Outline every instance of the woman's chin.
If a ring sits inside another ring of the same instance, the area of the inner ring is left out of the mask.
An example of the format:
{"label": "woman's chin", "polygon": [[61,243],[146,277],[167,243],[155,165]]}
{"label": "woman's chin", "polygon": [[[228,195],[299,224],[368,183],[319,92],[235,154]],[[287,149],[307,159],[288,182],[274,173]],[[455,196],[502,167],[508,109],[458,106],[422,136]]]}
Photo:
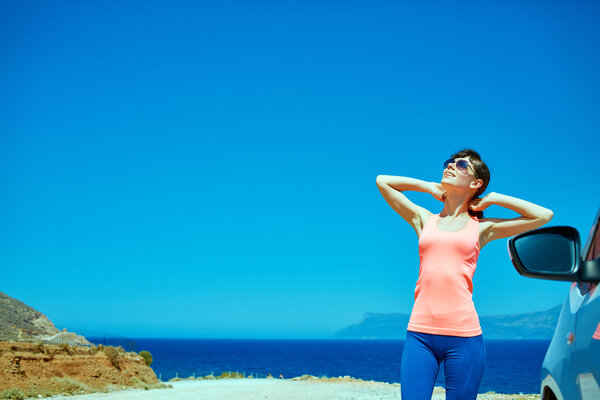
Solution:
{"label": "woman's chin", "polygon": [[440,183],[442,186],[443,187],[456,186],[452,181],[451,179],[447,179],[445,176],[441,181]]}
{"label": "woman's chin", "polygon": [[454,192],[457,188],[461,188],[461,186],[456,184],[455,182],[450,179],[446,180],[447,179],[442,179],[442,181],[440,182],[443,189],[447,191],[449,190],[453,190]]}

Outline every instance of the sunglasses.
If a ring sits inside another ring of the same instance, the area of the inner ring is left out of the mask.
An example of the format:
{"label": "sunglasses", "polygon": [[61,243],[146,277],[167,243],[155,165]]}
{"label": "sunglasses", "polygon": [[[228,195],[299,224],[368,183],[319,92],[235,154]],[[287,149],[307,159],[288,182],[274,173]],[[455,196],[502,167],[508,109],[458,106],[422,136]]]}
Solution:
{"label": "sunglasses", "polygon": [[454,158],[450,158],[444,162],[444,169],[446,169],[449,164],[454,163],[457,169],[463,173],[468,174],[468,168],[472,168],[473,174],[476,178],[476,174],[474,170],[466,160],[455,160]]}

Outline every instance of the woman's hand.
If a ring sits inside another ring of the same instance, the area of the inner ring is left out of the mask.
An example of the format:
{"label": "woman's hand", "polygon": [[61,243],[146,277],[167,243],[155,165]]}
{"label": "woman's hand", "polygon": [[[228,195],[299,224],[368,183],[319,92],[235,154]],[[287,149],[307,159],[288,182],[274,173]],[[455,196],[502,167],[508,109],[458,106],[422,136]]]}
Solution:
{"label": "woman's hand", "polygon": [[495,193],[491,192],[482,198],[477,198],[473,199],[470,201],[468,206],[471,210],[476,211],[482,211],[491,205],[494,204],[493,200]]}
{"label": "woman's hand", "polygon": [[445,201],[446,193],[441,184],[436,182],[431,182],[430,192],[434,198],[438,200],[443,202]]}

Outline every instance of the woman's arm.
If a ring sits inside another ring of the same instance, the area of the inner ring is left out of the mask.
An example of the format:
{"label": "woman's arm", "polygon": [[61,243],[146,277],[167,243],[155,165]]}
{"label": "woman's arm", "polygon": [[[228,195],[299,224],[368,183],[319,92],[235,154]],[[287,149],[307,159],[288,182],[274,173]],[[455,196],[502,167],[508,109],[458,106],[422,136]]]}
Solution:
{"label": "woman's arm", "polygon": [[427,210],[413,203],[401,192],[404,191],[417,191],[430,193],[437,199],[442,201],[444,192],[440,183],[430,182],[412,178],[399,176],[378,175],[376,179],[376,183],[383,196],[390,206],[411,225],[419,236],[422,229],[422,222],[432,213]]}
{"label": "woman's arm", "polygon": [[474,200],[470,202],[469,206],[472,210],[477,211],[483,210],[493,204],[507,208],[521,214],[521,217],[509,219],[493,218],[485,218],[480,221],[489,224],[488,228],[484,232],[483,239],[486,243],[493,240],[513,236],[523,232],[538,228],[549,222],[553,217],[553,213],[551,210],[527,201],[514,197],[492,192],[483,198]]}

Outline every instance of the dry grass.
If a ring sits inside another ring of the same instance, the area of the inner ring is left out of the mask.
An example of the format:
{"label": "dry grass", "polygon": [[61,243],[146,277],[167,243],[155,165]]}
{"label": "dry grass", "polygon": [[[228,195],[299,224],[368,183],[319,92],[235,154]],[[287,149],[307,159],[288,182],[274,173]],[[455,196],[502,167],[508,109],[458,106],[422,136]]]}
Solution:
{"label": "dry grass", "polygon": [[12,388],[10,389],[4,390],[4,391],[0,393],[0,399],[13,400],[22,400],[26,398],[25,394],[19,389],[17,388]]}
{"label": "dry grass", "polygon": [[167,388],[172,387],[172,385],[168,385],[164,383],[159,382],[157,383],[147,383],[136,377],[132,377],[130,380],[130,385],[135,388],[147,390],[152,389]]}

